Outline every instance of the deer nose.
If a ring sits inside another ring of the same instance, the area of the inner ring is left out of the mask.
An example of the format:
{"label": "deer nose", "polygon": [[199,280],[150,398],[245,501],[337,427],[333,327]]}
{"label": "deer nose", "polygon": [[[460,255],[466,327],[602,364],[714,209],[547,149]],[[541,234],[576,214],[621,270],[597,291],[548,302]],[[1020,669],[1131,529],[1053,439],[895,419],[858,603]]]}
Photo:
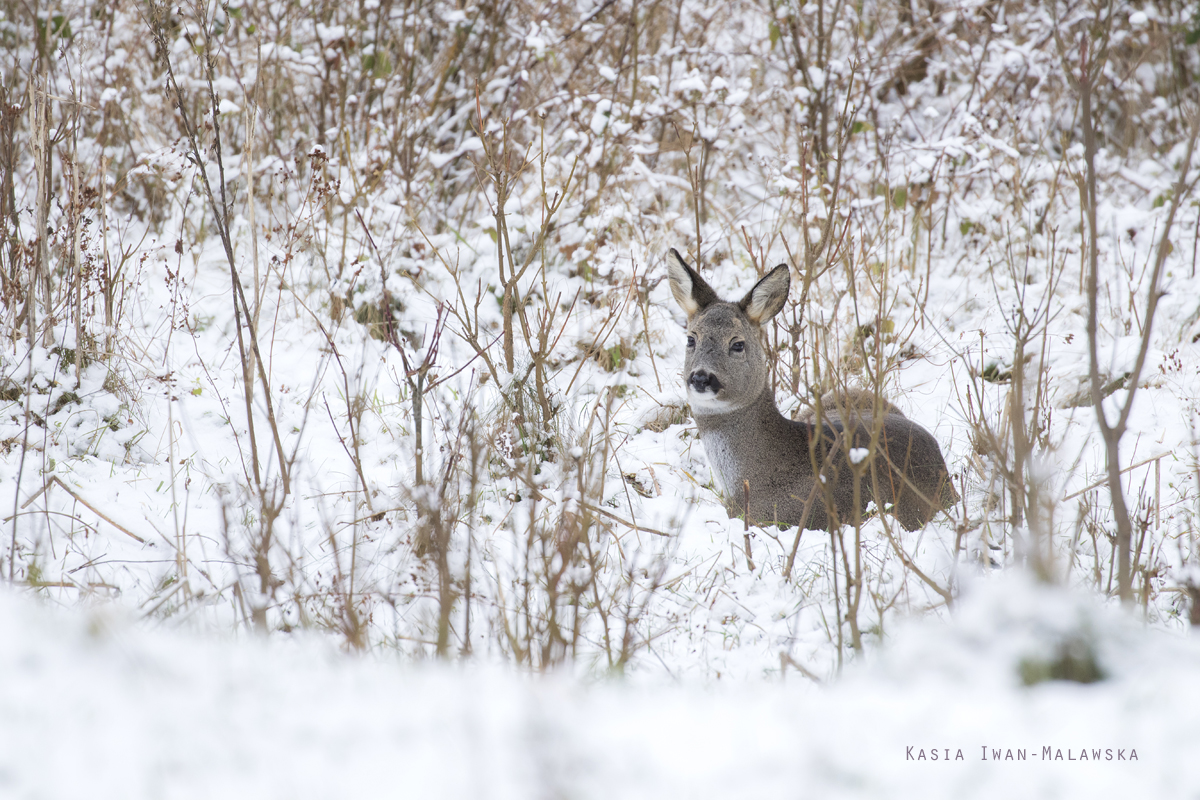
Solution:
{"label": "deer nose", "polygon": [[720,381],[716,376],[709,372],[702,370],[697,370],[690,375],[688,383],[693,390],[702,393],[706,391],[716,393],[723,387]]}

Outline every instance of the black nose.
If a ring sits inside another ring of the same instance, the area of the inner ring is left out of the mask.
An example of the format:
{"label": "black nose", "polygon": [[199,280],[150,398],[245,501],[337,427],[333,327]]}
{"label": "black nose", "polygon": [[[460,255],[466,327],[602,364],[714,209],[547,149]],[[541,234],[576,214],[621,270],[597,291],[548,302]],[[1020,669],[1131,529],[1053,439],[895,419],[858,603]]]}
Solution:
{"label": "black nose", "polygon": [[722,387],[720,380],[714,375],[706,371],[699,370],[692,373],[689,379],[689,384],[694,391],[701,392],[710,391],[716,394]]}

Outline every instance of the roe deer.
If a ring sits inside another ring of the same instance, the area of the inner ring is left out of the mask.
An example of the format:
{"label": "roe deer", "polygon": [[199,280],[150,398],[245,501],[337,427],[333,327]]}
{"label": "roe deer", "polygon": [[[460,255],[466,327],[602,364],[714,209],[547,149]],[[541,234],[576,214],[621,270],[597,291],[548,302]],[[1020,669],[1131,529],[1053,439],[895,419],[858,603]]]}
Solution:
{"label": "roe deer", "polygon": [[684,375],[690,404],[708,459],[724,485],[726,506],[731,516],[742,516],[755,524],[778,524],[830,530],[853,520],[873,499],[881,510],[890,510],[907,530],[915,530],[958,500],[938,445],[931,434],[881,397],[877,413],[874,395],[868,392],[830,393],[822,402],[824,420],[818,420],[814,412],[794,422],[779,413],[769,381],[767,356],[760,338],[761,326],[782,309],[790,288],[789,268],[782,264],[765,276],[737,303],[723,301],[673,248],[667,264],[672,295],[687,314],[687,347]]}

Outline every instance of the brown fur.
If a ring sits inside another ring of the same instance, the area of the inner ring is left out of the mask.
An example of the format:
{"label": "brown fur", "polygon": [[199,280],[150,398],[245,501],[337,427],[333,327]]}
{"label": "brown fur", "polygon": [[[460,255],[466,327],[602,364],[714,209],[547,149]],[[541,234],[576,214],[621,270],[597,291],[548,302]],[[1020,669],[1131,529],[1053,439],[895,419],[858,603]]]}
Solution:
{"label": "brown fur", "polygon": [[[684,374],[692,410],[708,459],[724,484],[726,505],[732,517],[744,515],[756,524],[774,523],[830,530],[858,518],[871,500],[890,511],[906,529],[915,530],[958,500],[937,442],[926,429],[906,418],[897,407],[884,399],[879,416],[875,415],[875,395],[861,390],[827,394],[822,401],[823,420],[811,409],[794,421],[780,415],[767,379],[768,362],[758,332],[783,306],[790,281],[786,268],[778,267],[765,277],[738,303],[724,302],[674,250],[669,272],[673,295],[688,314],[689,342]],[[853,450],[869,451],[856,465],[848,458]]]}

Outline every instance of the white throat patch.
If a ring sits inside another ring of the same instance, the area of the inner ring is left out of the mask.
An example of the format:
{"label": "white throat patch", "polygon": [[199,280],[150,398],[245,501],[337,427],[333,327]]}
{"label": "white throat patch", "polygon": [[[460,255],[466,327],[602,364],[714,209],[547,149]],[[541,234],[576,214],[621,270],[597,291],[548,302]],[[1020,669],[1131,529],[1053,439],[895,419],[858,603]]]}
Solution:
{"label": "white throat patch", "polygon": [[717,392],[699,392],[689,385],[687,389],[688,400],[693,413],[716,414],[728,413],[737,407],[728,401],[719,399]]}

